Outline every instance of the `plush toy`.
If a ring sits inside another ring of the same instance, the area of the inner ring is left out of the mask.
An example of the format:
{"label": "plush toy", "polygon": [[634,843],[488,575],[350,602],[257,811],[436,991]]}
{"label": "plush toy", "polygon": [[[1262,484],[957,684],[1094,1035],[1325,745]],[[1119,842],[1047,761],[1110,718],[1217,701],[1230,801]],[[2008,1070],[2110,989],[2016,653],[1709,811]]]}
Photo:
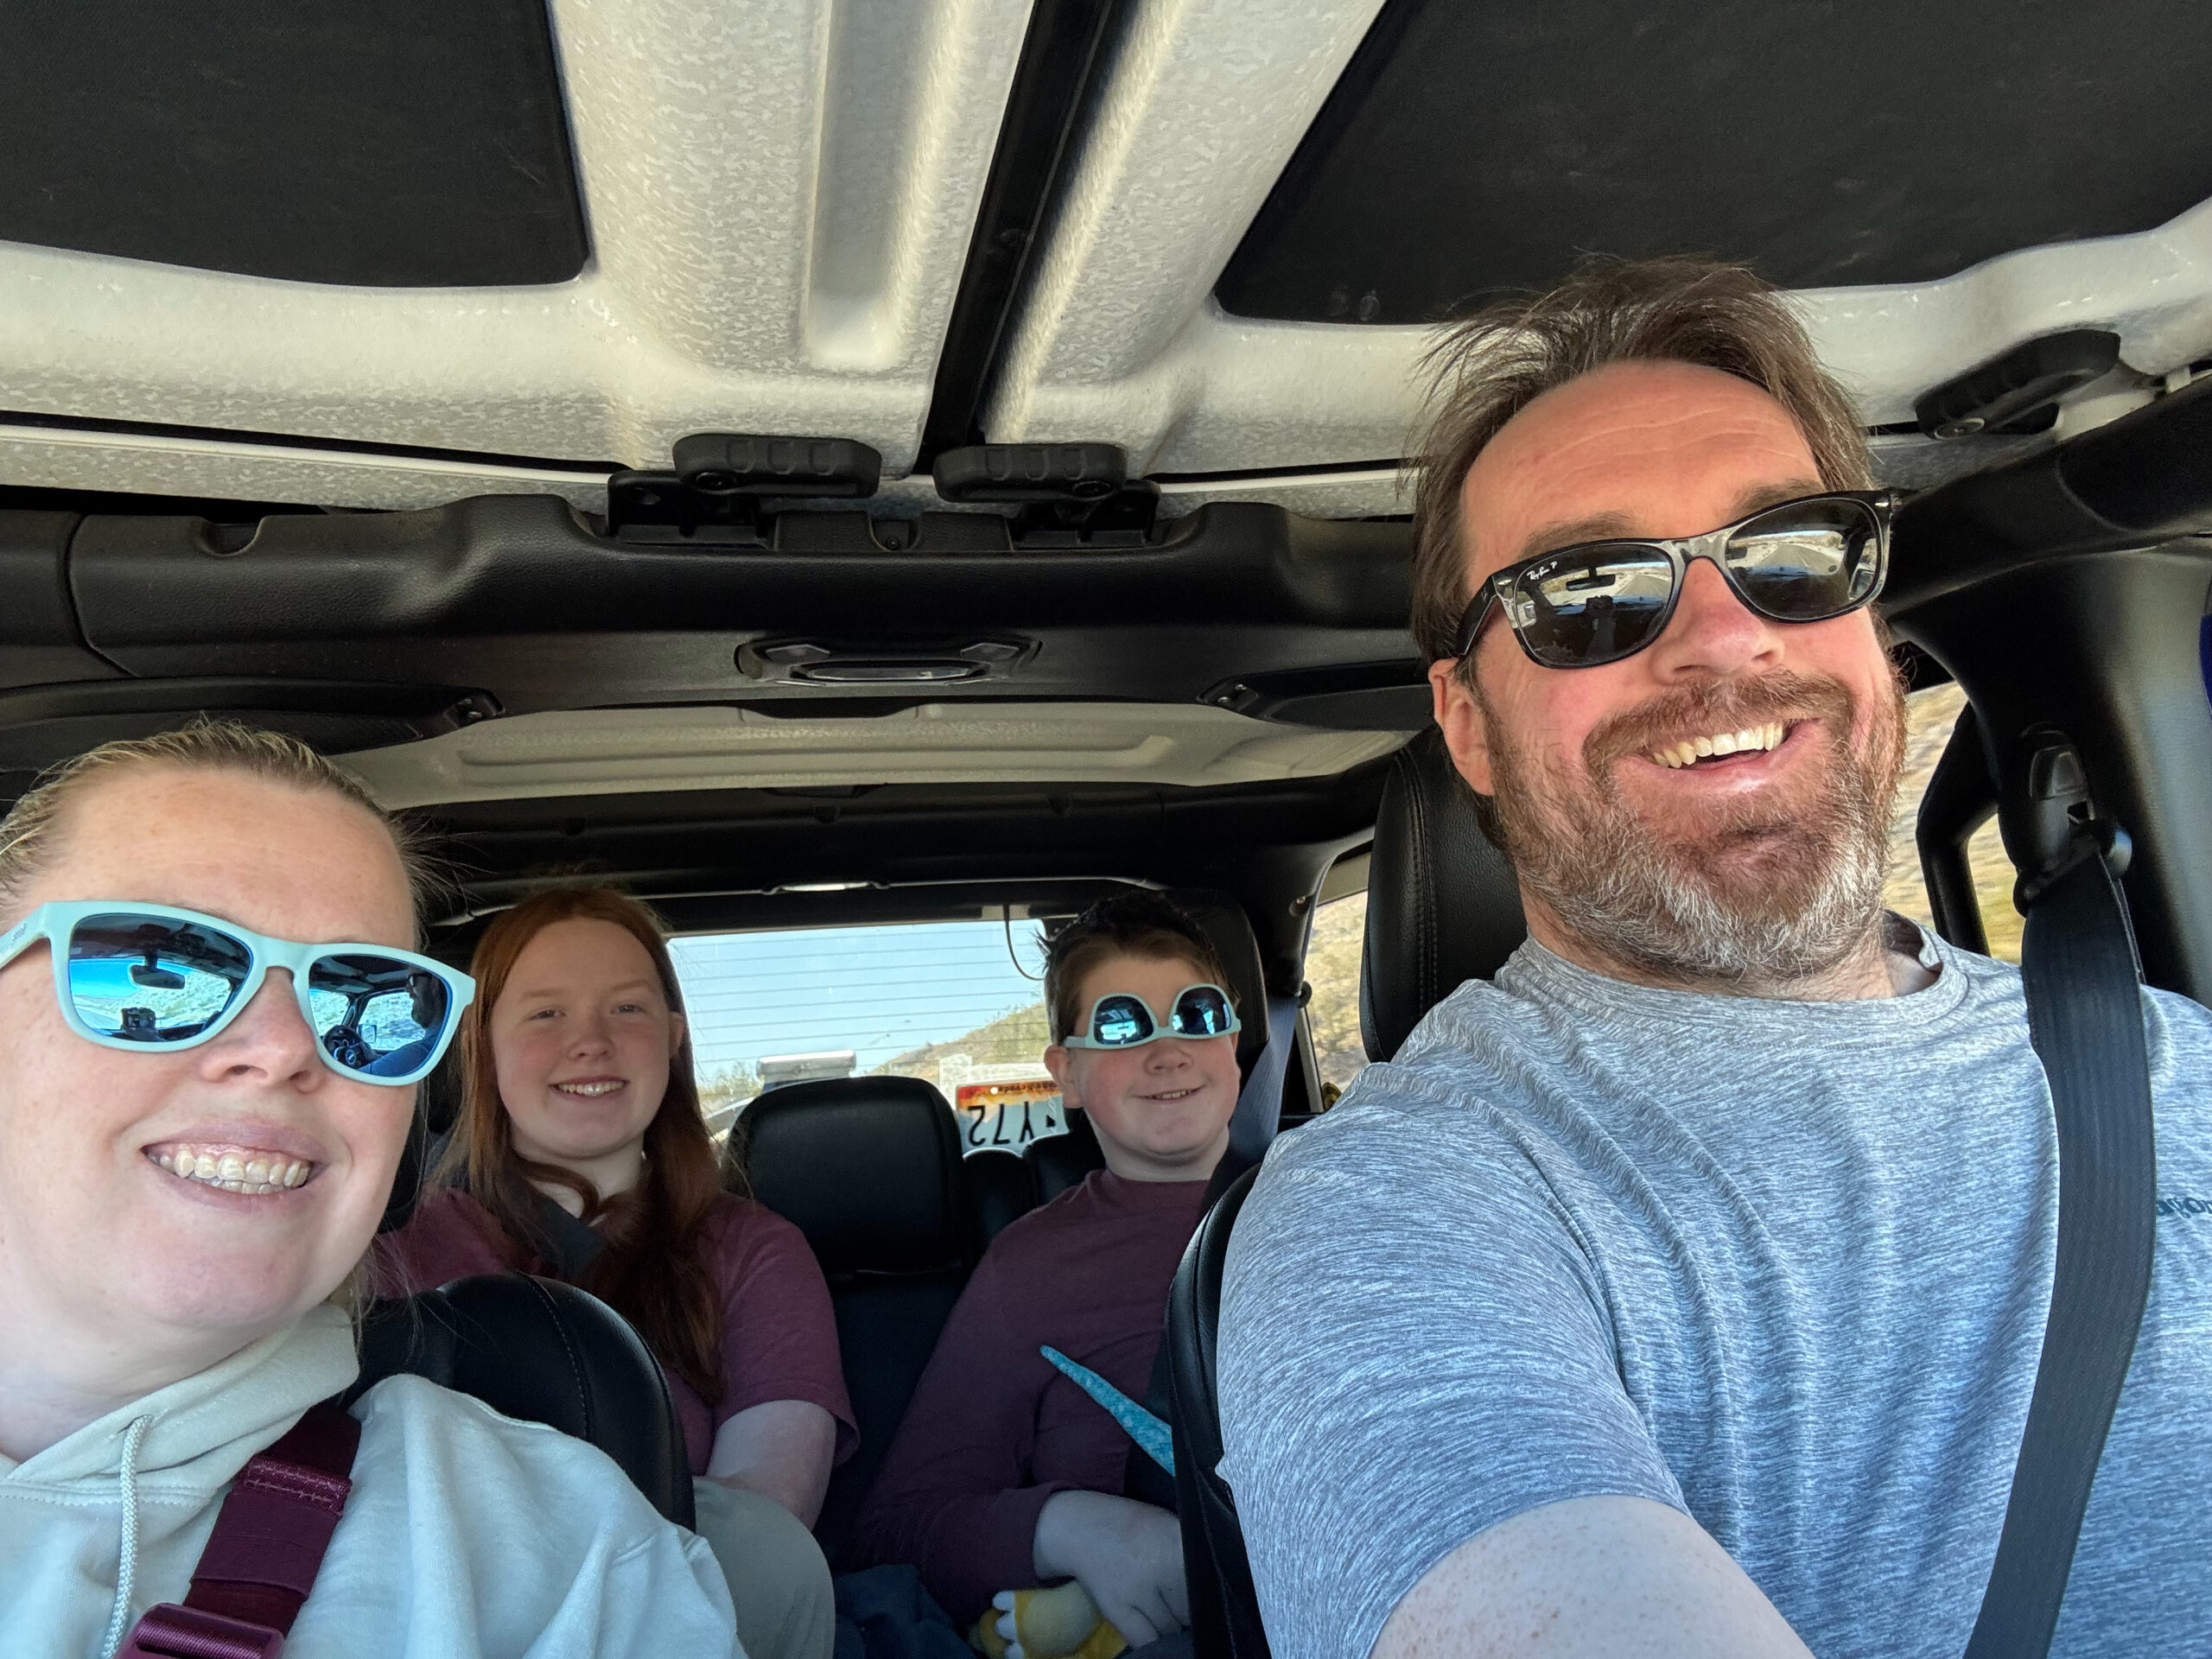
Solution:
{"label": "plush toy", "polygon": [[1114,1659],[1128,1647],[1120,1632],[1102,1617],[1095,1603],[1079,1582],[1071,1581],[1049,1588],[1034,1588],[998,1592],[991,1609],[978,1620],[969,1643],[989,1659]]}
{"label": "plush toy", "polygon": [[[988,1659],[1114,1659],[1128,1649],[1127,1639],[1103,1617],[1080,1582],[1071,1581],[1056,1586],[1000,1592],[994,1599],[993,1610],[982,1616],[969,1637],[970,1644]],[[1050,1346],[1044,1346],[1040,1354],[1110,1414],[1145,1452],[1172,1475],[1174,1469],[1170,1427],[1096,1373]]]}

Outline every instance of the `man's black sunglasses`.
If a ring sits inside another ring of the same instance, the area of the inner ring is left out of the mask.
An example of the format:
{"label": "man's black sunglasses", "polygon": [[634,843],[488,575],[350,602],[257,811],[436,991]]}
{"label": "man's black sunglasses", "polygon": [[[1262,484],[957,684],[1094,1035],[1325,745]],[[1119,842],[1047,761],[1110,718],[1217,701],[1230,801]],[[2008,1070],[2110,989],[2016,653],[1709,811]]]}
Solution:
{"label": "man's black sunglasses", "polygon": [[1581,543],[1542,554],[1495,572],[1478,587],[1464,613],[1452,656],[1467,658],[1494,606],[1503,608],[1525,654],[1539,665],[1562,669],[1595,666],[1624,659],[1657,640],[1672,617],[1691,559],[1709,559],[1739,601],[1758,614],[1779,622],[1816,622],[1847,613],[1875,599],[1885,581],[1891,521],[1898,499],[1889,492],[1839,492],[1806,497],[1762,509],[1733,524],[1686,538],[1622,538]]}

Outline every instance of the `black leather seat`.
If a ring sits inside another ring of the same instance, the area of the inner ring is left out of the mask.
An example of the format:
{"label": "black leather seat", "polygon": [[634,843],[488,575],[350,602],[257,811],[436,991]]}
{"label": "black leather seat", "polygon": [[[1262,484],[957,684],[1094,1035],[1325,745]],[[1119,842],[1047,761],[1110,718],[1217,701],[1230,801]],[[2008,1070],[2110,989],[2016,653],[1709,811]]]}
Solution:
{"label": "black leather seat", "polygon": [[[1510,867],[1481,834],[1465,788],[1433,728],[1395,755],[1382,799],[1371,860],[1361,992],[1362,1035],[1370,1059],[1390,1058],[1431,1007],[1467,979],[1492,975],[1526,937],[1525,924]],[[1215,1383],[1216,1343],[1224,1265],[1232,1230],[1258,1172],[1240,1177],[1205,1219],[1184,1256],[1170,1292],[1167,1336],[1176,1441],[1177,1488],[1198,1659],[1266,1659],[1268,1650],[1233,1495],[1216,1471],[1224,1452]]]}
{"label": "black leather seat", "polygon": [[1004,1227],[1032,1209],[1037,1202],[1035,1181],[1025,1156],[1005,1148],[989,1147],[965,1153],[962,1172],[968,1189],[970,1219],[975,1230],[973,1250],[977,1258]]}
{"label": "black leather seat", "polygon": [[915,1078],[871,1075],[791,1084],[762,1095],[743,1114],[753,1196],[801,1229],[823,1268],[835,1308],[846,1381],[860,1434],[860,1450],[834,1472],[816,1532],[833,1562],[978,1253],[954,1113],[933,1085]]}
{"label": "black leather seat", "polygon": [[605,1303],[573,1286],[515,1272],[465,1277],[434,1291],[376,1302],[364,1320],[361,1335],[362,1370],[347,1402],[392,1375],[412,1374],[475,1397],[505,1415],[551,1426],[594,1446],[612,1457],[663,1516],[688,1528],[694,1524],[693,1491],[685,1443],[662,1370],[632,1326]]}
{"label": "black leather seat", "polygon": [[1095,1130],[1082,1109],[1065,1110],[1066,1133],[1036,1141],[1020,1154],[1032,1185],[1032,1205],[1042,1205],[1082,1182],[1093,1171],[1105,1166],[1103,1154]]}
{"label": "black leather seat", "polygon": [[1466,785],[1452,766],[1440,732],[1433,727],[1395,754],[1381,802],[1370,861],[1359,1009],[1363,1045],[1370,1060],[1389,1060],[1433,1005],[1469,979],[1491,977],[1525,938],[1527,930],[1516,885],[1505,856],[1482,835]]}

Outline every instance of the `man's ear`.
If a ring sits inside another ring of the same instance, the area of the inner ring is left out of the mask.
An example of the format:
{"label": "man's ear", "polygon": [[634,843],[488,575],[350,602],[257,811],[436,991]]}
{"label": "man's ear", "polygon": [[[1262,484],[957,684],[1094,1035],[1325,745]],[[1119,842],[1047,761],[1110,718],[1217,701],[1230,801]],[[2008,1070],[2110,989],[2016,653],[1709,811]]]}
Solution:
{"label": "man's ear", "polygon": [[1433,717],[1458,771],[1475,792],[1486,796],[1494,794],[1486,729],[1480,707],[1465,678],[1458,672],[1459,659],[1446,659],[1432,664],[1427,671],[1432,690]]}

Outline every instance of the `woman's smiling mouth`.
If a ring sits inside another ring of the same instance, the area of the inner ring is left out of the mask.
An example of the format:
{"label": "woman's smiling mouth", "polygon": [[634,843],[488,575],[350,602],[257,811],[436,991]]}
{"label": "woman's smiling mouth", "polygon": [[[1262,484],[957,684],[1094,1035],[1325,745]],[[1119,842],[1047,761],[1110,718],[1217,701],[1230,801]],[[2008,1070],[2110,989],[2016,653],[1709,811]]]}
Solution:
{"label": "woman's smiling mouth", "polygon": [[310,1179],[321,1166],[311,1160],[289,1157],[283,1154],[232,1145],[171,1142],[144,1149],[144,1157],[174,1177],[225,1192],[256,1197],[295,1190]]}

